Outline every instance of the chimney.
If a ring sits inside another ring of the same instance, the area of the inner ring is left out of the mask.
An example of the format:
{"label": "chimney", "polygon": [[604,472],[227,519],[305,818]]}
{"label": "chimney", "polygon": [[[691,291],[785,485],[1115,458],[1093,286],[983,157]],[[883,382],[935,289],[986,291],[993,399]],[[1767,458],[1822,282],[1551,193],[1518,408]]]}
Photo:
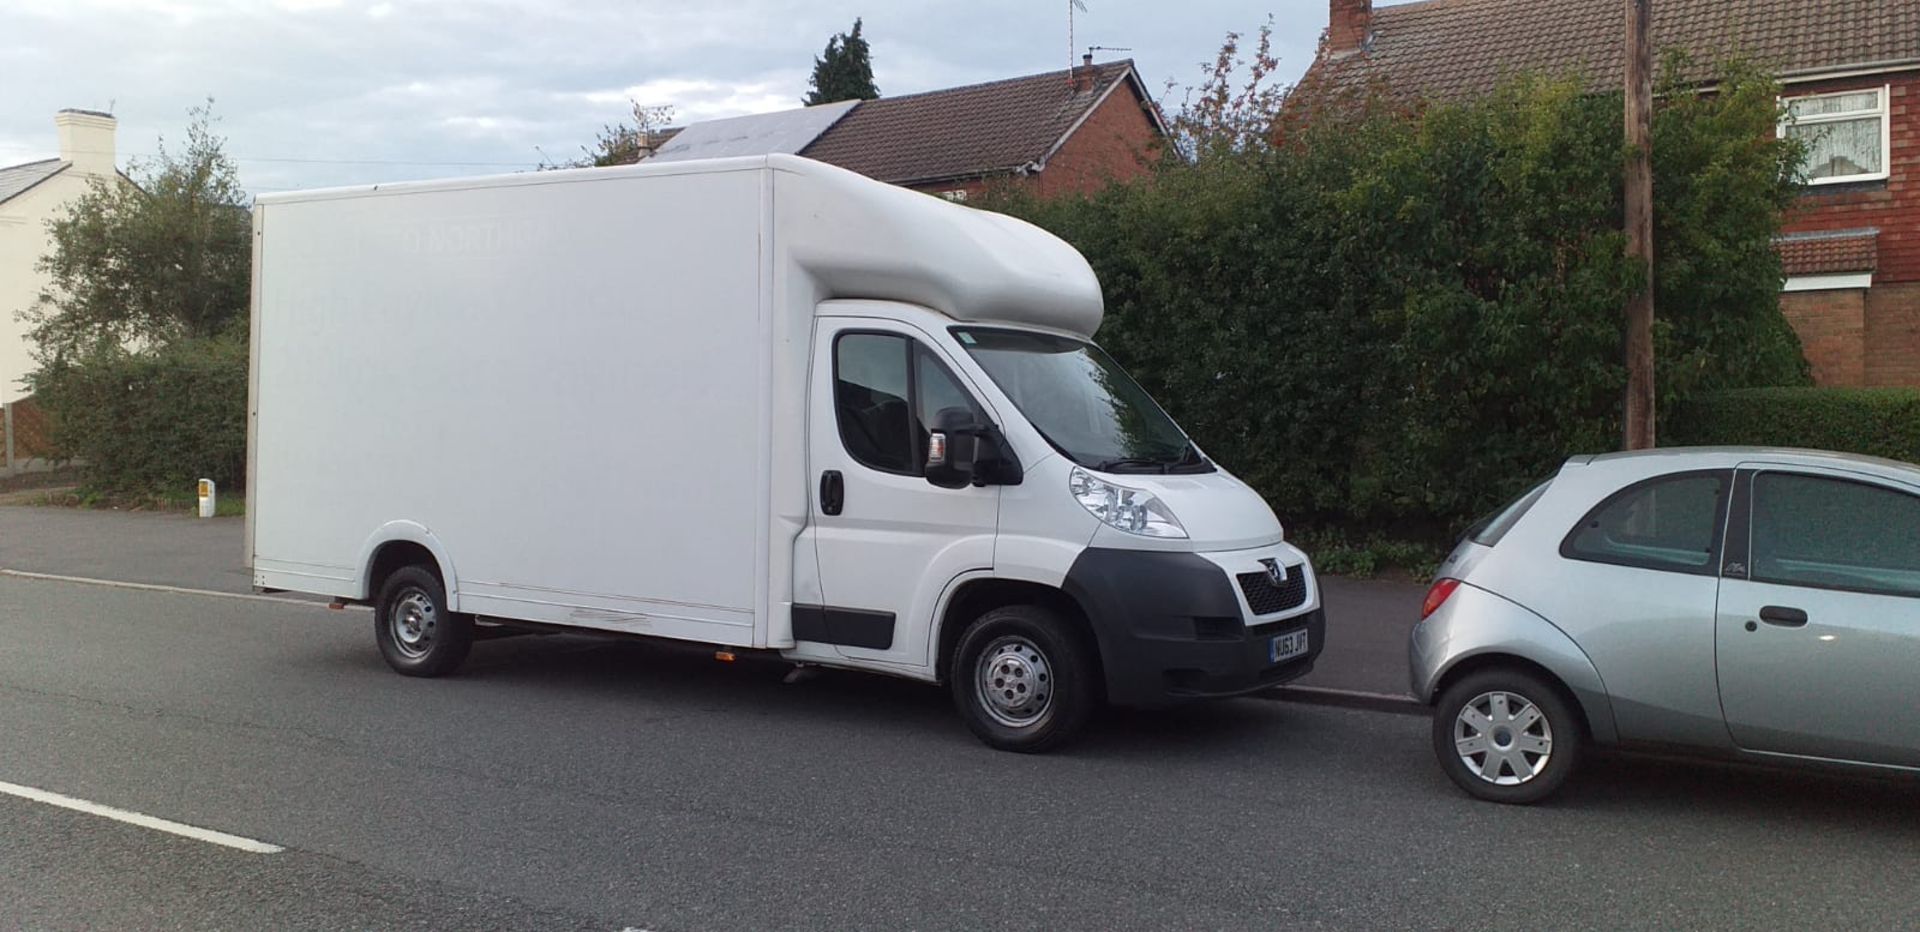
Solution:
{"label": "chimney", "polygon": [[1077,93],[1090,91],[1094,83],[1093,56],[1092,52],[1088,52],[1083,55],[1082,68],[1071,74],[1070,81],[1073,91]]}
{"label": "chimney", "polygon": [[1330,16],[1327,36],[1326,51],[1330,57],[1343,57],[1361,50],[1370,40],[1371,32],[1372,0],[1330,0]]}
{"label": "chimney", "polygon": [[81,174],[112,178],[116,172],[115,141],[116,119],[109,114],[77,109],[62,109],[55,117],[59,146],[59,158],[72,164],[75,171]]}

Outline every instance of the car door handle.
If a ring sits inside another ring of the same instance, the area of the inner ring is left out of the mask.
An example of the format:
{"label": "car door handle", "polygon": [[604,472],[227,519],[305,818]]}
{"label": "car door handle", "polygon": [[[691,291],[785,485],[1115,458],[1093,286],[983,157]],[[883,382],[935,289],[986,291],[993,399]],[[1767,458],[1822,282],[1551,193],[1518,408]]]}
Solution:
{"label": "car door handle", "polygon": [[1788,627],[1800,627],[1808,624],[1808,615],[1804,610],[1796,608],[1777,606],[1764,606],[1758,614],[1761,620],[1773,625]]}
{"label": "car door handle", "polygon": [[820,488],[820,503],[823,513],[830,515],[839,515],[842,511],[844,503],[844,481],[841,473],[836,470],[829,470],[822,473]]}

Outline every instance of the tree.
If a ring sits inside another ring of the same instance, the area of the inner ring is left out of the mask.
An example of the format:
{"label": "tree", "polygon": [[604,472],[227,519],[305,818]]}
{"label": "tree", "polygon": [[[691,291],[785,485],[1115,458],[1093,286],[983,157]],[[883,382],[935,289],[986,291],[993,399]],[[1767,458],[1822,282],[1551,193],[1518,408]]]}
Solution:
{"label": "tree", "polygon": [[[1174,152],[1187,159],[1198,159],[1268,147],[1272,143],[1275,123],[1288,89],[1271,81],[1280,63],[1271,50],[1272,16],[1259,28],[1251,58],[1243,56],[1241,33],[1229,32],[1214,61],[1205,67],[1205,76],[1200,86],[1186,86],[1181,106],[1169,120]],[[1176,85],[1170,80],[1166,86],[1170,96]]]}
{"label": "tree", "polygon": [[816,58],[810,82],[812,89],[802,101],[807,106],[850,100],[873,100],[881,95],[874,83],[868,42],[862,37],[862,21],[857,18],[850,33],[838,33],[830,39],[821,57]]}
{"label": "tree", "polygon": [[636,101],[630,101],[634,122],[631,126],[625,123],[605,125],[598,134],[594,146],[581,146],[581,156],[570,161],[555,163],[544,159],[538,169],[549,170],[635,164],[659,144],[657,138],[673,119],[673,106],[644,106]]}
{"label": "tree", "polygon": [[197,476],[237,486],[244,476],[247,345],[252,230],[247,197],[212,125],[211,101],[191,111],[184,150],[170,150],[162,140],[154,161],[130,165],[129,181],[99,181],[49,226],[53,250],[36,265],[49,276],[49,285],[20,318],[29,325],[38,368],[25,379],[49,414],[58,452],[85,461],[89,486],[99,493],[140,496],[187,486]]}
{"label": "tree", "polygon": [[191,110],[184,150],[170,150],[162,139],[156,159],[129,165],[131,183],[98,181],[62,217],[49,222],[53,249],[35,266],[50,278],[34,306],[20,311],[42,369],[61,361],[78,359],[98,350],[157,346],[179,339],[210,338],[245,326],[249,301],[251,224],[247,196],[239,184],[235,165],[223,152],[224,139],[214,134],[210,102]]}

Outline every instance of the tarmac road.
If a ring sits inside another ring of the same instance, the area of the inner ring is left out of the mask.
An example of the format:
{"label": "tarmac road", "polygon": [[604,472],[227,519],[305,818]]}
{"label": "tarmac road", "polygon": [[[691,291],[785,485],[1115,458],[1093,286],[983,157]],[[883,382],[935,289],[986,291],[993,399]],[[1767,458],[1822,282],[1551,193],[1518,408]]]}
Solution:
{"label": "tarmac road", "polygon": [[[1920,834],[1920,786],[1636,760],[1599,761],[1550,806],[1511,809],[1466,800],[1437,771],[1423,718],[1250,699],[1155,714],[1110,714],[1080,744],[1047,757],[995,753],[972,740],[936,688],[846,673],[783,685],[779,665],[716,662],[703,652],[628,641],[536,636],[480,644],[460,676],[426,682],[389,673],[373,647],[368,614],[310,606],[0,576],[0,928],[1166,929],[1171,928],[1910,928],[1920,924],[1920,892],[1910,880]],[[12,795],[7,787],[49,792],[285,849],[257,854]]]}
{"label": "tarmac road", "polygon": [[[236,593],[251,592],[251,578],[244,567],[243,518],[199,519],[182,514],[0,505],[0,569],[151,584]],[[1406,643],[1426,587],[1401,581],[1322,578],[1323,600],[1328,612],[1328,644],[1313,672],[1299,681],[1302,685],[1379,695],[1400,695],[1408,690]]]}

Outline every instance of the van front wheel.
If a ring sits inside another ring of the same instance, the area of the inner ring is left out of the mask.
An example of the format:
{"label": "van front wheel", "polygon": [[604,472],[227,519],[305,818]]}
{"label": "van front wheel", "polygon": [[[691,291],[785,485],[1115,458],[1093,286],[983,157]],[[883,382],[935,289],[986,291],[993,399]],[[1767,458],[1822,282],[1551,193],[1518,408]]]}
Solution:
{"label": "van front wheel", "polygon": [[1029,753],[1048,751],[1071,739],[1086,723],[1096,703],[1095,665],[1083,640],[1056,614],[1038,606],[1017,605],[993,609],[974,621],[961,636],[948,677],[956,704],[967,725],[983,742],[998,749]]}

